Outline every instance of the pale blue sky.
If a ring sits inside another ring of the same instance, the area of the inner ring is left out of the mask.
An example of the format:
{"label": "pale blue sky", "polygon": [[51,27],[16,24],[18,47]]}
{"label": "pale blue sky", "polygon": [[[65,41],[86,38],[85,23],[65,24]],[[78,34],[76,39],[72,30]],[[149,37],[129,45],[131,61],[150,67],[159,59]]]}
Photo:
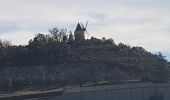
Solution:
{"label": "pale blue sky", "polygon": [[78,21],[82,21],[84,24],[88,20],[90,20],[88,27],[88,31],[90,35],[100,38],[104,36],[108,38],[110,37],[114,39],[116,43],[122,42],[134,46],[142,46],[147,50],[151,52],[157,52],[161,51],[170,61],[170,12],[169,14],[170,6],[170,0],[0,0],[0,39],[6,39],[10,40],[15,44],[26,44],[29,39],[33,37],[35,33],[41,32],[43,33],[47,33],[49,28],[56,27],[71,29],[73,32]]}

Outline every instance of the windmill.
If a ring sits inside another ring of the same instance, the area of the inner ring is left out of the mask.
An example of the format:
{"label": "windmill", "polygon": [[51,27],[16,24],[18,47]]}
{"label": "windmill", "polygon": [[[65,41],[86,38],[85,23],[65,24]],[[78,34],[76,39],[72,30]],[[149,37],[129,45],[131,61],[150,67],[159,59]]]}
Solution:
{"label": "windmill", "polygon": [[85,26],[81,23],[80,23],[86,34],[89,35],[87,30],[87,26],[89,22],[89,20],[87,20]]}
{"label": "windmill", "polygon": [[87,27],[89,21],[87,21],[85,25],[85,26],[80,22],[79,24],[78,22],[76,29],[74,33],[75,35],[75,39],[76,41],[80,41],[85,40],[85,34],[87,33],[88,36]]}

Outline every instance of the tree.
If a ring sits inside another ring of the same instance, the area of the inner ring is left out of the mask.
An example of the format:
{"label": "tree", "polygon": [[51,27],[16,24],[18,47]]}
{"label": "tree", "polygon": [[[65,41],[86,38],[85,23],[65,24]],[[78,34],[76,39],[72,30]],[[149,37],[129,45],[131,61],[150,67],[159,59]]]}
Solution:
{"label": "tree", "polygon": [[157,57],[161,59],[163,59],[167,56],[162,56],[164,55],[160,52],[158,52]]}
{"label": "tree", "polygon": [[65,36],[66,38],[67,34],[66,36],[67,33],[67,30],[65,29],[53,28],[49,30],[50,35],[51,34],[55,41],[59,42],[63,42],[64,38],[63,40],[63,36],[66,40]]}
{"label": "tree", "polygon": [[66,42],[68,40],[67,35],[63,35],[63,42]]}
{"label": "tree", "polygon": [[74,40],[74,37],[71,31],[69,33],[69,39],[67,39],[71,42],[75,41]]}
{"label": "tree", "polygon": [[0,40],[0,47],[3,48],[1,47],[6,48],[8,47],[13,45],[12,44],[11,41],[5,40]]}
{"label": "tree", "polygon": [[113,67],[115,68],[110,72],[112,73],[109,73],[109,78],[110,76],[111,80],[118,82],[124,80],[128,80],[130,77],[127,73],[121,70],[117,67]]}
{"label": "tree", "polygon": [[34,47],[41,47],[46,45],[47,43],[47,42],[46,38],[44,34],[39,33],[34,37],[33,41],[32,38],[29,42],[29,46]]}
{"label": "tree", "polygon": [[106,38],[104,37],[102,37],[102,42],[106,41]]}
{"label": "tree", "polygon": [[111,38],[105,40],[105,38],[102,38],[103,44],[115,44],[113,39]]}
{"label": "tree", "polygon": [[59,29],[57,28],[53,28],[49,30],[49,32],[52,36],[54,39],[54,40],[58,42],[59,40]]}

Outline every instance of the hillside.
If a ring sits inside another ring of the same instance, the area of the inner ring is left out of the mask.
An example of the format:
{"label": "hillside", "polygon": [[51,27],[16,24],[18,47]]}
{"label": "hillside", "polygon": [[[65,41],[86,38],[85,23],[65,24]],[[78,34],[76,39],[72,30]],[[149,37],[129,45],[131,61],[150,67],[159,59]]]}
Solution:
{"label": "hillside", "polygon": [[1,90],[6,89],[18,89],[29,86],[51,85],[55,85],[59,87],[69,85],[75,84],[82,85],[89,82],[96,83],[104,81],[107,81],[115,83],[119,83],[126,80],[138,80],[141,82],[145,81],[158,82],[168,82],[168,70],[169,62],[166,61],[161,53],[153,54],[147,51],[141,47],[132,47],[122,43],[118,44],[115,44],[113,39],[104,39],[106,38],[98,39],[92,36],[91,39],[87,39],[76,41],[75,36],[70,31],[69,33],[65,30],[60,30],[55,28],[50,31],[50,34],[45,35],[40,33],[30,40],[29,44],[24,46],[18,46],[12,45],[7,41],[0,41],[0,86]]}

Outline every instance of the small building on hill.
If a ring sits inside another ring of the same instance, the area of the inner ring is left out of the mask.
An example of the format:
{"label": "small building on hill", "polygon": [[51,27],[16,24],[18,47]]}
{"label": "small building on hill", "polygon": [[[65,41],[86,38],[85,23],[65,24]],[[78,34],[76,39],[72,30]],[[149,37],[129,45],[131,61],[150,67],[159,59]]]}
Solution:
{"label": "small building on hill", "polygon": [[83,24],[78,23],[74,33],[75,39],[75,41],[80,41],[85,40],[85,33],[86,29],[83,25]]}

